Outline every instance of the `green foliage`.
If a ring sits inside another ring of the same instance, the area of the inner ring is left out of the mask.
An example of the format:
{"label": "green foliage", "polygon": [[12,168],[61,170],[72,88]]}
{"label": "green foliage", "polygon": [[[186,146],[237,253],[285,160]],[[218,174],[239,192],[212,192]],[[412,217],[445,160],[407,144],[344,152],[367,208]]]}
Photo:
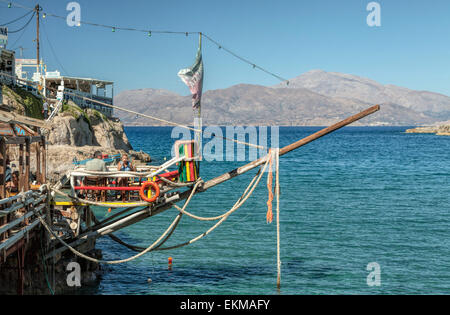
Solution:
{"label": "green foliage", "polygon": [[11,88],[3,84],[2,88],[3,94],[8,97],[16,103],[16,108],[19,114],[38,119],[43,119],[43,115],[42,111],[43,105],[43,101],[31,93],[19,87],[15,87]]}
{"label": "green foliage", "polygon": [[79,107],[79,106],[72,102],[64,102],[62,106],[61,112],[64,112],[69,114],[77,120],[81,118],[84,119],[91,127],[91,122],[88,116],[84,110]]}
{"label": "green foliage", "polygon": [[108,119],[104,114],[99,111],[95,109],[91,109],[94,116],[99,119],[104,121],[108,121]]}

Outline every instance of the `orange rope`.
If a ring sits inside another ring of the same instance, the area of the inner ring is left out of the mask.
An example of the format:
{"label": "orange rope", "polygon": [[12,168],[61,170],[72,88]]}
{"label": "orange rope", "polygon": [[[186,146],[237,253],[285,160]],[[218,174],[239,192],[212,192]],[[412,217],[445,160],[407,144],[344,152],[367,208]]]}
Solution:
{"label": "orange rope", "polygon": [[272,223],[273,217],[272,207],[273,195],[273,173],[272,169],[273,161],[273,157],[272,150],[269,150],[270,157],[269,160],[269,170],[267,183],[268,195],[268,199],[267,204],[268,208],[266,216],[266,222],[268,223]]}

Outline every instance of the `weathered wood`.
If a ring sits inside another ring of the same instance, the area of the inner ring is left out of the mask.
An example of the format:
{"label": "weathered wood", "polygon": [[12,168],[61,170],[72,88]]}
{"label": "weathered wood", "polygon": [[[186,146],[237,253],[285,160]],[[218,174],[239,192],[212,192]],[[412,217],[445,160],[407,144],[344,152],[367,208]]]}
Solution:
{"label": "weathered wood", "polygon": [[6,154],[6,147],[5,138],[1,136],[0,143],[0,198],[2,199],[6,197],[6,191],[5,174],[7,165],[6,162],[7,157]]}
{"label": "weathered wood", "polygon": [[335,124],[329,127],[323,129],[315,133],[296,142],[284,147],[284,148],[280,149],[280,156],[281,156],[304,145],[309,143],[322,137],[323,136],[335,131],[354,122],[363,118],[376,112],[380,109],[380,105],[375,105],[361,112]]}
{"label": "weathered wood", "polygon": [[38,218],[29,225],[25,227],[19,232],[15,234],[2,243],[0,243],[0,251],[6,250],[19,240],[24,237],[27,233],[33,229],[39,224],[40,224],[40,220]]}
{"label": "weathered wood", "polygon": [[27,140],[28,138],[30,142],[31,143],[40,142],[42,138],[40,137],[42,136],[19,136],[15,137],[6,137],[6,144],[25,144]]}
{"label": "weathered wood", "polygon": [[8,197],[9,198],[4,198],[0,200],[0,205],[2,205],[13,202],[14,201],[21,198],[26,198],[30,195],[33,194],[33,191],[29,191],[21,193],[20,193],[14,196]]}
{"label": "weathered wood", "polygon": [[[371,114],[372,114],[380,109],[380,105],[376,105],[337,123],[329,127],[323,129],[315,133],[296,142],[286,146],[280,149],[280,156],[307,144],[343,127],[350,124]],[[236,169],[210,180],[205,183],[202,188],[204,190],[208,189],[226,181],[232,178],[242,174],[252,169],[261,165],[265,162],[264,158],[260,158]]]}
{"label": "weathered wood", "polygon": [[8,123],[22,123],[31,126],[33,126],[41,128],[50,129],[51,127],[49,124],[42,120],[24,116],[12,112],[8,112],[1,110],[0,111],[0,121]]}
{"label": "weathered wood", "polygon": [[36,157],[36,181],[42,183],[41,180],[41,147],[40,143],[35,143],[35,151]]}
{"label": "weathered wood", "polygon": [[20,217],[1,227],[0,228],[0,234],[12,228],[21,223],[27,219],[35,215],[35,211],[39,211],[43,209],[45,205],[42,205],[38,207],[33,211],[30,211],[21,217]]}
{"label": "weathered wood", "polygon": [[20,144],[19,147],[19,185],[18,189],[19,191],[23,191],[24,185],[24,148],[23,144]]}
{"label": "weathered wood", "polygon": [[25,158],[25,177],[24,190],[27,191],[30,189],[30,150],[31,148],[30,143],[30,139],[28,138],[26,139]]}
{"label": "weathered wood", "polygon": [[47,173],[46,166],[47,168],[46,153],[46,143],[45,136],[43,136],[41,137],[41,141],[40,143],[42,147],[42,167],[41,176],[42,176],[41,180],[41,184],[47,183],[46,182],[46,177]]}

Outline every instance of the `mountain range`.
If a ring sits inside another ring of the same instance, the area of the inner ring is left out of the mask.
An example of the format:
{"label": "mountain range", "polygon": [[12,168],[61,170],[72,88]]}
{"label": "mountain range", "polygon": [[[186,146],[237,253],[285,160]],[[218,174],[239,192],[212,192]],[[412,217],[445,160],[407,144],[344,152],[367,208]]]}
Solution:
{"label": "mountain range", "polygon": [[[284,83],[273,86],[242,84],[235,85],[228,88],[206,91],[202,97],[202,116],[204,125],[262,125],[295,126],[320,126],[329,125],[376,104],[382,105],[380,111],[354,124],[355,125],[400,125],[407,126],[432,124],[450,119],[450,97],[442,94],[425,91],[418,91],[392,85],[384,85],[372,80],[353,75],[319,70],[312,70],[290,80],[288,85]],[[166,90],[149,88],[145,89],[123,91],[114,98],[115,105],[141,113],[179,123],[192,125],[193,119],[190,95],[185,96]],[[116,110],[115,114],[126,125],[164,125],[157,121]]]}

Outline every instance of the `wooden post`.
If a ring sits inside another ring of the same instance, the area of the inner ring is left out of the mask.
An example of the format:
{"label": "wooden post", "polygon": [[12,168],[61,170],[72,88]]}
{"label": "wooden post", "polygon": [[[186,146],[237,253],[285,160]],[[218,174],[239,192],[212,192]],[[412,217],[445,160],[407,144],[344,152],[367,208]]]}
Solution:
{"label": "wooden post", "polygon": [[46,183],[46,174],[47,176],[46,169],[46,145],[45,136],[42,136],[41,144],[42,148],[41,153],[42,151],[42,160],[41,183],[42,184]]}
{"label": "wooden post", "polygon": [[24,147],[22,143],[20,144],[19,145],[19,183],[18,192],[23,191],[24,185]]}
{"label": "wooden post", "polygon": [[41,180],[41,146],[39,142],[37,143],[35,143],[36,157],[36,181],[42,183]]}
{"label": "wooden post", "polygon": [[6,151],[6,147],[5,138],[1,136],[0,143],[0,195],[1,199],[5,198],[6,196],[5,174],[6,170],[6,158],[7,160]]}
{"label": "wooden post", "polygon": [[26,139],[25,162],[25,174],[24,179],[25,181],[24,186],[24,190],[27,191],[30,189],[30,139],[28,136]]}

